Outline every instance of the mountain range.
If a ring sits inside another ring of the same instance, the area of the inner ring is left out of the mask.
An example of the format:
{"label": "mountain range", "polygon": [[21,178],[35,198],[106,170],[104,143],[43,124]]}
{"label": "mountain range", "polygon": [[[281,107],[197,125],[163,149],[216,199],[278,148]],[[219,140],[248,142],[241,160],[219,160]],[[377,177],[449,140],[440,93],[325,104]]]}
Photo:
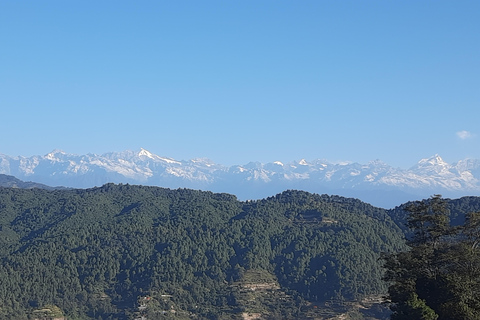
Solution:
{"label": "mountain range", "polygon": [[244,200],[264,198],[288,189],[298,189],[318,193],[326,193],[358,198],[377,206],[387,208],[395,206],[407,201],[424,198],[436,194],[441,194],[445,197],[458,197],[468,195],[480,195],[480,159],[466,159],[450,164],[446,162],[438,155],[423,159],[409,169],[395,168],[379,160],[372,161],[366,164],[352,163],[334,163],[320,159],[309,161],[304,159],[287,163],[277,161],[270,163],[251,162],[244,165],[225,166],[204,158],[181,160],[158,156],[144,149],[134,151],[112,152],[99,155],[93,154],[81,155],[69,154],[57,149],[43,156],[16,157],[0,154],[0,173],[14,176],[19,179],[50,186],[58,186],[78,188],[88,188],[102,185],[109,182],[148,185],[172,188],[188,188],[231,193]]}

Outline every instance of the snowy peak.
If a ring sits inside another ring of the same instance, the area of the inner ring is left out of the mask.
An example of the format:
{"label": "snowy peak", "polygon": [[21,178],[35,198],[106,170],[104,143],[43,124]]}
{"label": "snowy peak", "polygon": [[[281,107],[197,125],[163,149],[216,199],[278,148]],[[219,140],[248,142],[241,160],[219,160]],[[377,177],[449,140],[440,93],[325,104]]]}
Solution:
{"label": "snowy peak", "polygon": [[155,161],[164,162],[173,164],[177,164],[181,165],[183,163],[174,159],[165,157],[161,157],[152,153],[145,149],[141,148],[137,155],[140,159],[144,159],[146,158],[151,159]]}
{"label": "snowy peak", "polygon": [[448,166],[448,163],[447,163],[437,154],[429,158],[420,160],[418,163],[418,165],[425,166]]}
{"label": "snowy peak", "polygon": [[44,156],[46,159],[53,160],[53,161],[57,160],[62,156],[67,154],[63,151],[58,149],[56,149],[49,153]]}
{"label": "snowy peak", "polygon": [[145,157],[153,159],[155,159],[159,157],[155,155],[148,151],[148,150],[141,148],[140,152],[138,154],[139,157]]}
{"label": "snowy peak", "polygon": [[82,188],[87,188],[111,182],[150,185],[173,188],[183,187],[231,193],[251,199],[264,197],[289,189],[300,189],[313,192],[323,193],[331,191],[337,193],[341,190],[368,193],[390,191],[394,190],[410,194],[421,193],[423,197],[438,193],[448,196],[453,192],[472,195],[480,194],[480,159],[466,159],[453,164],[448,164],[438,155],[420,160],[416,165],[409,169],[394,168],[377,159],[366,164],[347,162],[329,162],[322,159],[285,162],[276,161],[271,163],[251,162],[247,164],[227,167],[204,158],[198,158],[187,161],[178,161],[172,158],[162,157],[142,148],[137,151],[112,152],[103,154],[72,155],[57,149],[43,156],[21,157],[14,158],[0,154],[0,174],[12,175],[18,178],[48,185]]}
{"label": "snowy peak", "polygon": [[305,159],[301,159],[298,163],[299,165],[306,166],[308,165],[307,161]]}
{"label": "snowy peak", "polygon": [[450,170],[452,169],[452,166],[446,162],[437,154],[429,158],[423,159],[418,162],[416,166],[412,167],[410,170],[415,173],[426,174],[450,174]]}

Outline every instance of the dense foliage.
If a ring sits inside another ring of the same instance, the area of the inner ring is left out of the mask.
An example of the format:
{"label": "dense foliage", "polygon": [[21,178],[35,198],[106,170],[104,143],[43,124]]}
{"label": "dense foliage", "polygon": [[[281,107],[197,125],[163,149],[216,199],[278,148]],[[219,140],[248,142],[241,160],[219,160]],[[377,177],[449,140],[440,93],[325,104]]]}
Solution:
{"label": "dense foliage", "polygon": [[[319,302],[331,299],[351,299],[385,292],[381,263],[378,259],[381,252],[395,252],[404,248],[401,231],[383,209],[375,208],[358,200],[296,191],[287,191],[276,196],[256,201],[241,202],[231,195],[183,189],[173,190],[154,187],[108,184],[102,187],[84,190],[55,190],[0,188],[0,319],[25,319],[38,317],[38,313],[65,313],[69,319],[132,319],[144,316],[149,319],[178,318],[236,318],[243,312],[257,312],[273,318],[300,318],[310,302]],[[256,292],[266,292],[270,294],[251,296]]]}
{"label": "dense foliage", "polygon": [[[480,212],[472,210],[478,210],[478,199],[468,197],[448,202],[439,196],[435,196],[428,200],[409,204],[404,208],[409,214],[405,224],[412,230],[408,242],[409,250],[385,256],[387,273],[385,278],[392,283],[389,289],[389,297],[393,303],[393,312],[391,319],[399,320],[408,319],[443,320],[460,319],[469,320],[480,319],[480,252],[478,247],[480,239]],[[465,214],[459,214],[460,210],[464,210]],[[451,217],[454,223],[449,223]],[[450,213],[450,207],[454,212]]]}

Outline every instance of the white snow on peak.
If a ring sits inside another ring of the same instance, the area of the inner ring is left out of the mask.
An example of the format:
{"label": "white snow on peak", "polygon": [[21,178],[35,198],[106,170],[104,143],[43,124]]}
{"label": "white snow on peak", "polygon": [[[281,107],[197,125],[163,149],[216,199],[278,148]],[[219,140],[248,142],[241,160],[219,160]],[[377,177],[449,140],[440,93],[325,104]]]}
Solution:
{"label": "white snow on peak", "polygon": [[159,161],[163,161],[172,164],[182,164],[182,163],[171,158],[161,157],[152,153],[145,149],[141,148],[140,152],[138,154],[139,158],[141,156],[149,157],[148,158]]}
{"label": "white snow on peak", "polygon": [[427,164],[432,165],[439,165],[443,166],[448,165],[438,154],[435,154],[435,155],[429,158],[423,159],[418,162],[418,164],[423,165]]}
{"label": "white snow on peak", "polygon": [[373,166],[389,166],[386,163],[381,160],[377,159],[375,160],[373,160],[369,162],[368,161],[368,165]]}
{"label": "white snow on peak", "polygon": [[350,175],[353,176],[357,176],[361,174],[361,171],[357,170],[354,170],[350,172]]}
{"label": "white snow on peak", "polygon": [[169,158],[162,157],[158,157],[158,159],[168,163],[175,164],[182,164],[182,163],[173,159]]}
{"label": "white snow on peak", "polygon": [[190,161],[195,164],[202,165],[209,167],[211,167],[215,165],[215,163],[211,160],[207,158],[193,158],[195,159],[191,159]]}
{"label": "white snow on peak", "polygon": [[141,151],[138,154],[138,156],[145,156],[149,158],[154,159],[158,158],[158,156],[156,156],[147,150],[142,148],[141,147]]}
{"label": "white snow on peak", "polygon": [[410,171],[423,176],[426,175],[441,175],[445,178],[447,175],[451,179],[455,174],[455,168],[446,162],[438,155],[429,158],[420,160],[414,167],[410,168],[409,172]]}
{"label": "white snow on peak", "polygon": [[457,162],[455,166],[459,171],[474,170],[480,168],[480,160],[478,159],[472,159],[466,158],[468,159],[461,160]]}
{"label": "white snow on peak", "polygon": [[298,163],[300,165],[308,165],[308,164],[305,159],[301,159]]}
{"label": "white snow on peak", "polygon": [[341,166],[345,166],[353,164],[353,162],[349,161],[348,161],[338,160],[340,161],[336,161],[332,162],[332,164]]}
{"label": "white snow on peak", "polygon": [[[227,191],[233,193],[238,191],[240,187],[249,187],[242,182],[268,183],[274,189],[275,184],[284,188],[303,186],[316,186],[328,188],[328,182],[335,188],[369,188],[373,186],[377,188],[387,187],[391,190],[402,190],[409,193],[415,190],[441,193],[445,191],[460,191],[465,190],[473,194],[480,194],[480,159],[465,159],[449,165],[437,154],[429,158],[420,160],[416,165],[408,169],[393,168],[377,159],[366,164],[342,161],[332,162],[317,159],[308,162],[304,159],[284,163],[277,161],[266,164],[252,162],[246,165],[226,167],[205,158],[196,158],[189,161],[178,161],[171,158],[161,157],[142,148],[135,151],[114,152],[102,155],[89,154],[81,156],[69,154],[59,150],[55,150],[43,156],[11,158],[0,155],[0,173],[18,172],[21,178],[34,179],[37,175],[51,179],[47,184],[54,185],[62,185],[70,181],[79,181],[77,185],[65,185],[75,187],[87,187],[108,181],[152,184],[156,181],[173,181],[172,184],[184,184],[196,188],[219,188],[219,183],[223,186],[230,184]],[[78,174],[79,179],[71,179]]]}
{"label": "white snow on peak", "polygon": [[61,154],[62,155],[67,154],[63,151],[58,149],[56,149],[46,155],[45,156],[46,159],[51,160],[58,160],[56,156],[57,154]]}

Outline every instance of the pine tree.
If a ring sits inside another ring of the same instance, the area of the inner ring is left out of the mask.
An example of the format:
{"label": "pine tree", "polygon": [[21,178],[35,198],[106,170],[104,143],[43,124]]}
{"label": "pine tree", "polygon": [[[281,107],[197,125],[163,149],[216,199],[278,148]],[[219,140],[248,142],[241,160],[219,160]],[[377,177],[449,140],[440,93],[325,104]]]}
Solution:
{"label": "pine tree", "polygon": [[480,232],[480,213],[470,213],[466,215],[466,220],[464,225],[454,227],[450,225],[447,202],[437,194],[428,200],[414,203],[407,207],[408,217],[408,226],[412,229],[413,235],[406,241],[411,250],[385,256],[386,280],[391,283],[389,290],[389,299],[391,300],[393,313],[390,319],[436,319],[440,320],[463,319],[467,320],[480,319],[480,252],[478,247]]}

